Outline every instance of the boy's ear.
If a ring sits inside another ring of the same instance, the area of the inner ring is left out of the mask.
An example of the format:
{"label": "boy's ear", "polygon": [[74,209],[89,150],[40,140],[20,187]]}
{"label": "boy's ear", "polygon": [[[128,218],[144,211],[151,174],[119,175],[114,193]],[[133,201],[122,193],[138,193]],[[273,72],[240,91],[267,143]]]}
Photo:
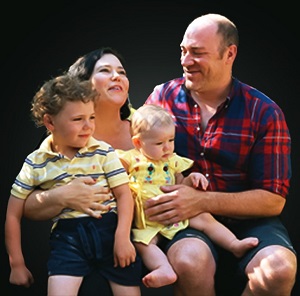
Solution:
{"label": "boy's ear", "polygon": [[132,138],[132,142],[135,147],[135,148],[139,149],[141,146],[140,142],[140,138],[137,136],[133,136]]}
{"label": "boy's ear", "polygon": [[44,124],[47,129],[47,130],[52,131],[53,131],[54,127],[53,123],[52,118],[49,114],[44,114],[43,120]]}

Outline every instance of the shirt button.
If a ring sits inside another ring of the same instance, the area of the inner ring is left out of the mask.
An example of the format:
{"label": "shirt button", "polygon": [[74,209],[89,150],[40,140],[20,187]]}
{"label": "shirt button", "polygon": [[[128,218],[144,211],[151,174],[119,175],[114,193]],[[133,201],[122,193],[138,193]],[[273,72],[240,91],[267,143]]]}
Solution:
{"label": "shirt button", "polygon": [[202,152],[201,151],[200,156],[204,156],[204,152]]}
{"label": "shirt button", "polygon": [[209,176],[208,172],[207,174],[206,172],[205,177],[208,178]]}
{"label": "shirt button", "polygon": [[196,131],[200,131],[200,127],[195,128],[198,130]]}

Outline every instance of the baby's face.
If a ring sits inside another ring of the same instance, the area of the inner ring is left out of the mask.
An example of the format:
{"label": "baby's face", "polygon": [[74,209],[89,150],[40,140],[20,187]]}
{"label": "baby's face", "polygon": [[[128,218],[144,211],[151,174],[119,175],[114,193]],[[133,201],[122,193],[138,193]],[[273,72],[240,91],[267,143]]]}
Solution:
{"label": "baby's face", "polygon": [[156,126],[146,133],[142,133],[140,137],[140,150],[143,154],[143,155],[152,160],[158,161],[159,160],[165,160],[169,158],[173,154],[174,150],[175,129],[175,125],[171,125],[167,126],[160,127]]}

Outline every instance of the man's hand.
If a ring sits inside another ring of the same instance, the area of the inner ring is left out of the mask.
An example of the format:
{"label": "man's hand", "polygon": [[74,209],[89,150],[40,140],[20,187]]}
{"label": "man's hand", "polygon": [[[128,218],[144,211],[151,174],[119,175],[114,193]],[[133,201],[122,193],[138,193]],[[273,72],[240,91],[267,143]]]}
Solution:
{"label": "man's hand", "polygon": [[164,193],[146,201],[145,206],[145,213],[150,221],[156,221],[165,225],[177,223],[183,220],[188,219],[197,215],[200,213],[200,209],[199,205],[200,201],[199,196],[202,192],[191,187],[180,184],[182,185],[162,186],[161,189]]}

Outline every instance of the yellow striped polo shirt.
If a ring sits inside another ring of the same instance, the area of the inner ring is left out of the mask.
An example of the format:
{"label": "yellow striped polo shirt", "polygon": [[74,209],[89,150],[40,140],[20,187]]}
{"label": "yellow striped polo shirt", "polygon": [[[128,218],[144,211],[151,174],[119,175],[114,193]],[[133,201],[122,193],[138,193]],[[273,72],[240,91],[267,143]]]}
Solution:
{"label": "yellow striped polo shirt", "polygon": [[[54,187],[63,185],[78,177],[89,176],[97,180],[97,185],[112,188],[129,182],[128,176],[114,149],[110,145],[105,142],[91,138],[86,146],[80,149],[72,159],[58,153],[52,151],[51,147],[52,135],[49,135],[42,143],[39,148],[27,156],[19,173],[11,189],[11,194],[18,198],[25,199],[34,190],[38,188],[46,190]],[[54,222],[61,218],[70,218],[87,216],[89,215],[69,209],[65,209],[59,216],[53,219]],[[112,208],[116,208],[116,203],[114,197],[105,204],[109,203]]]}

